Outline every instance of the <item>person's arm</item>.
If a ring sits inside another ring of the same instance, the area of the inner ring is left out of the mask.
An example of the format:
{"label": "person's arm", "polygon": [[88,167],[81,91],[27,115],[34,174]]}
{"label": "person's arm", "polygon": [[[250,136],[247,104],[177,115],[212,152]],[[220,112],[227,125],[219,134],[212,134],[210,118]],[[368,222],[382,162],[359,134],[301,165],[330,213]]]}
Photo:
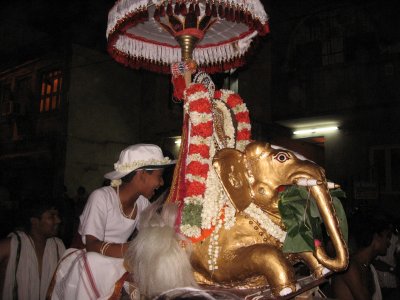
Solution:
{"label": "person's arm", "polygon": [[12,239],[8,238],[0,241],[0,298],[3,292],[3,288],[5,277],[8,261],[10,254],[11,244],[11,240]]}
{"label": "person's arm", "polygon": [[102,241],[91,235],[86,235],[86,249],[87,251],[96,252],[100,253],[106,256],[114,257],[118,258],[122,258],[124,254],[128,247],[128,243],[109,243]]}

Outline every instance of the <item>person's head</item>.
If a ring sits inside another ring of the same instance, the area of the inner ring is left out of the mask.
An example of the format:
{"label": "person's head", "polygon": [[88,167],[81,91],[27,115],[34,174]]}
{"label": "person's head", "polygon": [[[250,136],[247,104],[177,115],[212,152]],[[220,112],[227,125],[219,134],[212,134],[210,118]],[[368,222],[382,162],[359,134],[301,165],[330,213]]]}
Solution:
{"label": "person's head", "polygon": [[114,165],[114,171],[107,173],[104,177],[110,180],[112,186],[126,185],[132,182],[133,178],[135,178],[142,195],[149,199],[154,195],[155,190],[164,184],[162,175],[164,168],[175,164],[175,162],[164,156],[160,147],[150,144],[137,144],[128,147],[121,152],[119,159]]}
{"label": "person's head", "polygon": [[121,178],[121,184],[123,185],[131,183],[134,177],[136,180],[135,185],[139,190],[141,195],[149,199],[153,197],[157,189],[164,185],[163,174],[164,168],[150,169],[141,168],[136,170]]}
{"label": "person's head", "polygon": [[24,204],[23,211],[23,225],[24,229],[28,232],[34,231],[46,237],[47,238],[52,237],[57,235],[59,225],[61,222],[59,215],[56,201],[54,199],[45,197],[38,197],[29,200]]}
{"label": "person's head", "polygon": [[385,255],[390,244],[391,232],[391,226],[387,219],[383,216],[376,213],[377,214],[365,214],[359,215],[352,220],[350,229],[353,237],[356,243],[358,248],[363,248],[370,247],[379,255]]}

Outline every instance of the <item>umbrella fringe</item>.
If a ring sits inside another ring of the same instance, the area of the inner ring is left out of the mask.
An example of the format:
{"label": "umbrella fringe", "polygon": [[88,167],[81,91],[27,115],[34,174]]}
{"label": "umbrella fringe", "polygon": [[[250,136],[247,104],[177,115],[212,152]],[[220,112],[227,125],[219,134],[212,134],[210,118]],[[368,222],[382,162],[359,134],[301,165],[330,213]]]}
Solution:
{"label": "umbrella fringe", "polygon": [[[171,64],[181,60],[181,50],[179,46],[174,47],[166,44],[160,43],[159,44],[127,34],[126,36],[120,36],[116,41],[112,48],[133,58],[160,64]],[[217,64],[231,64],[235,68],[235,61],[240,63],[240,58],[243,57],[249,48],[253,37],[258,33],[252,32],[241,39],[229,42],[207,46],[199,46],[194,50],[193,55],[194,60],[198,63],[199,67]]]}

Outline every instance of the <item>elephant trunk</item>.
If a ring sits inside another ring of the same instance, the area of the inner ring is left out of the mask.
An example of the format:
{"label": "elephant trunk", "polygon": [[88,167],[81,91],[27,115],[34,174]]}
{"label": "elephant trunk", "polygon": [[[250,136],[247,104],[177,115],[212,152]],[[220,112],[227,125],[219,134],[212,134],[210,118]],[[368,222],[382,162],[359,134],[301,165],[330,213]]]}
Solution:
{"label": "elephant trunk", "polygon": [[325,224],[326,229],[333,244],[336,253],[336,257],[332,258],[328,256],[324,248],[320,245],[316,245],[315,255],[318,260],[322,264],[329,269],[335,271],[340,271],[346,269],[349,261],[349,253],[341,231],[339,227],[339,222],[337,218],[332,199],[325,184],[322,184],[311,187],[311,193],[315,199],[321,216]]}

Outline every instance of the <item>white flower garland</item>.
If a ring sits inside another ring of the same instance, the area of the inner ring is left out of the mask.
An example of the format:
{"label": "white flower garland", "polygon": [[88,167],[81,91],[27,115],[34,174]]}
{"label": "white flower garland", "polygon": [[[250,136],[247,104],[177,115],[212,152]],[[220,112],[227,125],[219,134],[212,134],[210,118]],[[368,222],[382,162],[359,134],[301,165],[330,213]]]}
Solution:
{"label": "white flower garland", "polygon": [[225,214],[224,223],[224,228],[228,230],[233,227],[236,222],[236,210],[231,201],[226,201],[225,203],[226,207],[225,205],[224,216]]}
{"label": "white flower garland", "polygon": [[218,218],[218,222],[216,225],[215,229],[212,233],[210,237],[210,240],[208,248],[208,258],[209,256],[208,262],[209,270],[212,271],[217,270],[218,268],[217,260],[219,256],[220,250],[219,241],[218,243],[219,237],[219,230],[221,229],[222,225],[222,220]]}
{"label": "white flower garland", "polygon": [[197,226],[192,226],[188,224],[183,224],[185,225],[181,225],[180,228],[183,233],[188,236],[197,237],[201,235],[201,229]]}
{"label": "white flower garland", "polygon": [[220,181],[216,173],[212,167],[208,173],[207,183],[206,184],[207,188],[204,197],[203,202],[202,219],[202,229],[208,229],[216,225],[221,210],[225,205],[228,199],[223,189]]}
{"label": "white flower garland", "polygon": [[130,163],[121,164],[115,163],[113,168],[117,171],[122,172],[130,172],[134,170],[144,166],[163,165],[171,163],[171,160],[167,157],[163,158],[165,159],[159,160],[154,159],[146,160],[141,160]]}
{"label": "white flower garland", "polygon": [[243,211],[247,214],[252,218],[259,223],[259,226],[263,229],[270,235],[278,240],[283,243],[286,237],[287,233],[274,223],[273,222],[263,210],[253,203],[252,203]]}

